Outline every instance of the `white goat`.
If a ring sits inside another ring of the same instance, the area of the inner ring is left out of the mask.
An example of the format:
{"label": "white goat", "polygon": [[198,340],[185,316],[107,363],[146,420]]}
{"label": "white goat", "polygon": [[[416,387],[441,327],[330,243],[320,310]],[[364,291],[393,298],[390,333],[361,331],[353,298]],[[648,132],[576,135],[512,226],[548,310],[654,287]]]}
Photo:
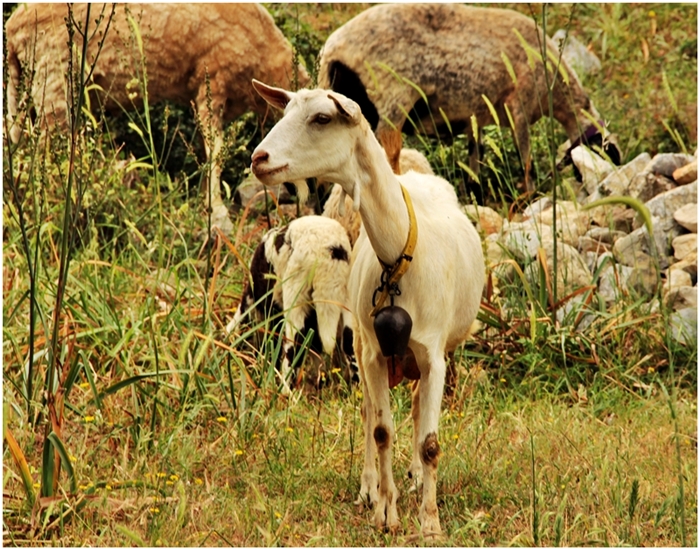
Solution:
{"label": "white goat", "polygon": [[343,329],[342,312],[347,299],[347,281],[349,276],[351,247],[345,230],[337,221],[319,216],[305,216],[292,221],[286,226],[275,228],[266,233],[256,249],[250,267],[252,283],[246,283],[240,304],[231,322],[225,328],[230,334],[252,308],[257,319],[261,320],[272,315],[285,313],[285,340],[282,347],[283,354],[279,373],[285,393],[289,392],[290,367],[298,349],[311,328],[315,333],[310,342],[310,349],[318,353],[324,352],[330,356],[334,356],[337,334]]}
{"label": "white goat", "polygon": [[[265,116],[268,107],[253,92],[249,83],[253,73],[283,86],[291,86],[295,70],[291,46],[264,7],[256,4],[165,3],[116,5],[91,3],[87,67],[95,65],[90,81],[102,89],[101,99],[106,110],[115,111],[140,105],[147,92],[149,103],[170,100],[188,107],[194,100],[203,129],[211,129],[210,139],[204,139],[208,159],[212,161],[206,204],[211,209],[213,224],[229,234],[232,225],[220,191],[220,153],[223,146],[222,125],[251,110]],[[6,23],[8,80],[7,85],[9,134],[14,143],[20,138],[23,119],[18,113],[31,107],[36,110],[37,119],[47,126],[67,127],[69,110],[66,95],[69,48],[66,22],[69,12],[66,3],[44,4],[29,4],[18,6]],[[86,26],[87,4],[71,4],[76,25]],[[297,66],[298,82],[302,87],[310,80],[303,66]],[[26,96],[18,97],[24,75],[30,75]],[[147,90],[142,89],[144,69],[141,64],[143,54],[148,85]],[[74,38],[78,52],[82,44],[81,35],[77,31]],[[137,27],[140,40],[135,39]]]}
{"label": "white goat", "polygon": [[[485,277],[482,249],[477,232],[462,211],[452,186],[443,179],[414,172],[396,176],[357,104],[344,96],[327,90],[303,90],[293,93],[254,81],[254,88],[273,106],[285,110],[284,116],[259,145],[252,156],[252,171],[266,185],[315,177],[322,181],[336,182],[353,198],[355,210],[359,210],[363,227],[354,249],[348,289],[350,306],[354,319],[355,348],[363,384],[365,443],[365,461],[361,478],[360,499],[375,507],[374,522],[380,528],[397,529],[399,524],[396,505],[398,494],[392,471],[392,447],[394,435],[389,388],[406,375],[421,378],[413,399],[414,445],[411,473],[422,470],[423,496],[419,517],[424,536],[440,533],[436,496],[437,469],[440,450],[437,434],[446,367],[445,353],[455,349],[466,337],[479,308]],[[394,298],[395,304],[407,311],[414,322],[408,345],[410,353],[390,370],[374,330],[371,315],[375,290],[379,287],[383,264],[393,266],[403,258],[410,228],[417,226],[418,234],[412,261],[399,284],[401,293]],[[403,194],[402,185],[415,207],[415,221],[413,225]],[[375,462],[378,450],[379,477]]]}

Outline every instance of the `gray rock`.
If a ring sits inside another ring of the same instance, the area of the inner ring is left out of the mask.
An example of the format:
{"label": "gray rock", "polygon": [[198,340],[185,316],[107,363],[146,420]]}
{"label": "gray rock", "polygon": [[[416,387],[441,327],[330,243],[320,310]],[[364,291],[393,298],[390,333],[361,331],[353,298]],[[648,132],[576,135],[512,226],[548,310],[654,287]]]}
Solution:
{"label": "gray rock", "polygon": [[617,240],[613,246],[613,254],[617,262],[631,267],[640,262],[647,263],[651,261],[649,235],[645,228],[641,228]]}
{"label": "gray rock", "polygon": [[559,29],[551,38],[561,50],[562,56],[570,67],[579,75],[592,74],[600,71],[602,65],[598,57],[586,48],[586,46],[564,29]]}
{"label": "gray rock", "polygon": [[[645,205],[649,210],[652,216],[659,219],[660,226],[663,231],[670,231],[675,228],[680,228],[673,217],[674,213],[682,207],[690,203],[697,204],[697,182],[679,187],[661,194],[646,202]],[[640,216],[637,216],[634,221],[634,227],[636,228],[641,226],[643,222]]]}
{"label": "gray rock", "polygon": [[691,254],[697,251],[697,234],[695,233],[680,235],[674,238],[672,242],[672,246],[674,254],[674,258],[678,260],[682,260]]}
{"label": "gray rock", "polygon": [[655,294],[660,280],[653,266],[649,265],[645,266],[638,265],[633,268],[625,282],[625,286],[639,295],[646,296],[650,296]]}
{"label": "gray rock", "polygon": [[682,287],[672,288],[665,297],[665,303],[675,311],[679,311],[684,309],[693,308],[697,309],[697,287],[689,286],[680,286]]}
{"label": "gray rock", "polygon": [[690,275],[693,280],[697,280],[697,251],[691,253],[685,257],[681,260],[670,265],[669,270],[675,270],[677,269],[686,271]]}
{"label": "gray rock", "polygon": [[585,263],[591,273],[595,272],[599,256],[596,252],[590,251],[580,251],[582,257]]}
{"label": "gray rock", "polygon": [[641,201],[646,202],[658,194],[672,190],[676,187],[675,181],[663,175],[650,172],[647,168],[632,178],[627,190],[628,195]]}
{"label": "gray rock", "polygon": [[691,275],[684,270],[678,269],[670,269],[665,272],[667,277],[664,286],[664,290],[667,292],[674,289],[682,287],[692,287],[693,285]]}
{"label": "gray rock", "polygon": [[673,213],[674,220],[680,225],[693,233],[697,233],[697,213],[698,207],[697,203],[690,203],[681,207]]}
{"label": "gray rock", "polygon": [[593,194],[596,190],[598,186],[615,168],[612,164],[584,146],[577,146],[571,152],[571,157],[573,162],[581,174],[583,184],[589,194]]}
{"label": "gray rock", "polygon": [[549,209],[552,205],[552,200],[549,196],[545,196],[529,205],[523,212],[523,219],[527,220],[534,217],[539,214],[545,210]]}
{"label": "gray rock", "polygon": [[524,222],[522,223],[513,223],[509,224],[503,242],[507,250],[518,260],[522,262],[535,257],[540,246],[545,242],[551,242],[552,238],[552,228],[544,224],[536,225],[532,222]]}
{"label": "gray rock", "polygon": [[511,257],[507,250],[504,248],[496,234],[490,234],[484,240],[484,251],[487,268],[491,270],[496,280],[496,284],[500,281],[513,282],[515,275],[515,268],[512,262],[508,261]]}
{"label": "gray rock", "polygon": [[550,226],[554,232],[554,220],[556,211],[556,237],[573,246],[577,246],[579,238],[588,230],[590,223],[590,213],[579,208],[578,205],[570,201],[557,201],[556,209],[549,208],[537,214],[534,218],[538,225],[545,225]]}
{"label": "gray rock", "polygon": [[668,231],[663,229],[663,224],[656,218],[652,218],[652,224],[654,240],[653,245],[646,227],[640,227],[624,237],[617,240],[613,246],[613,253],[617,261],[626,265],[633,267],[641,262],[646,263],[653,255],[658,254],[660,268],[665,269],[669,264],[669,257],[672,239],[680,233],[680,228],[677,226]]}
{"label": "gray rock", "polygon": [[617,196],[626,195],[632,178],[644,170],[651,159],[650,155],[645,152],[640,155],[624,166],[610,173],[601,183],[598,188],[600,192],[603,196]]}
{"label": "gray rock", "polygon": [[570,299],[561,307],[557,309],[556,314],[557,319],[560,324],[566,324],[574,327],[576,331],[584,331],[589,328],[595,319],[595,317],[587,308],[585,296],[581,295],[577,295]]}
{"label": "gray rock", "polygon": [[601,270],[598,282],[598,294],[609,304],[619,300],[624,294],[625,283],[632,272],[632,268],[621,264],[607,264]]}
{"label": "gray rock", "polygon": [[[592,280],[592,276],[584,260],[574,247],[562,242],[557,242],[557,262],[556,273],[557,295],[559,299],[569,295],[580,287],[590,285]],[[541,264],[535,260],[528,265],[525,270],[526,277],[532,286],[538,287],[540,282],[540,270]],[[555,278],[554,267],[554,245],[552,240],[541,243],[545,252],[548,272],[551,279]]]}
{"label": "gray rock", "polygon": [[[264,190],[264,186],[255,176],[251,174],[238,185],[234,193],[234,201],[244,207],[260,192]],[[294,201],[293,197],[289,194],[285,186],[281,184],[277,186],[269,187],[268,190],[275,194],[279,202],[289,203]],[[264,194],[261,194],[255,201],[263,201]]]}
{"label": "gray rock", "polygon": [[672,178],[674,171],[691,163],[695,158],[691,155],[679,153],[662,153],[656,155],[652,160],[648,168],[651,173],[664,176],[667,178]]}
{"label": "gray rock", "polygon": [[669,320],[670,321],[671,335],[678,342],[691,346],[697,346],[697,317],[698,315],[697,308],[687,308],[672,313]]}
{"label": "gray rock", "polygon": [[597,257],[597,255],[602,253],[611,251],[612,245],[603,242],[586,236],[581,236],[578,240],[578,250],[582,253],[595,253]]}
{"label": "gray rock", "polygon": [[588,210],[594,223],[600,227],[622,232],[626,234],[633,230],[633,222],[635,215],[635,211],[623,204],[612,204],[593,207]]}
{"label": "gray rock", "polygon": [[589,238],[603,243],[612,245],[618,239],[625,236],[626,232],[609,229],[608,227],[591,227],[585,236]]}

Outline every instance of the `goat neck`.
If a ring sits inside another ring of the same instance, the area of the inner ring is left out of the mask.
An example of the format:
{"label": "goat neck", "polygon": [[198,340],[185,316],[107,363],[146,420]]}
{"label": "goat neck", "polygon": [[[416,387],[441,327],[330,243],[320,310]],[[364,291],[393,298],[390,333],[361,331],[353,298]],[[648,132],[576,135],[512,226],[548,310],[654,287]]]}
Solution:
{"label": "goat neck", "polygon": [[383,263],[391,265],[399,258],[406,244],[409,231],[409,218],[406,205],[402,194],[400,182],[394,174],[383,150],[366,123],[361,125],[364,135],[356,144],[354,155],[358,180],[354,185],[360,185],[360,201],[359,212],[369,239],[376,254]]}

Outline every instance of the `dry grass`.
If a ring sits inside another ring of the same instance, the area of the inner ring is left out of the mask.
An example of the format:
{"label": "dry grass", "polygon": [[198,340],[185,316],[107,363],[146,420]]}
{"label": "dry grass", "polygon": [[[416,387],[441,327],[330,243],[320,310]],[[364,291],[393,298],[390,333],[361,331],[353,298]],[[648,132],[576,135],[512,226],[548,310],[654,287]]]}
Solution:
{"label": "dry grass", "polygon": [[[135,444],[129,415],[117,414],[131,407],[124,397],[105,398],[104,409],[114,411],[113,423],[97,413],[94,420],[71,417],[63,434],[70,441],[80,485],[79,493],[65,499],[65,509],[85,505],[61,527],[56,509],[48,517],[49,527],[40,523],[41,514],[25,515],[19,482],[6,462],[5,494],[16,497],[5,500],[5,543],[120,546],[139,540],[147,545],[324,546],[411,545],[416,539],[418,499],[404,475],[410,461],[409,393],[404,386],[395,391],[397,430],[394,467],[401,493],[399,504],[402,527],[395,536],[379,533],[371,525],[370,513],[353,504],[358,488],[362,457],[361,426],[355,397],[338,390],[304,396],[294,404],[281,400],[271,407],[265,394],[244,428],[231,410],[218,417],[209,406],[186,412],[187,422],[176,415],[162,418],[149,451],[145,442]],[[468,375],[444,410],[441,422],[442,456],[440,466],[439,503],[445,538],[439,542],[449,546],[482,546],[530,545],[534,544],[532,491],[535,487],[538,544],[567,546],[592,545],[676,546],[679,542],[677,473],[674,464],[674,430],[667,404],[657,390],[652,397],[631,397],[610,405],[605,403],[615,395],[591,396],[576,403],[567,398],[519,399],[482,376],[479,385]],[[696,403],[692,396],[683,394],[677,404],[689,526],[696,525],[697,505]],[[31,464],[36,464],[41,450],[16,416],[10,421]],[[88,408],[89,390],[81,389],[74,405]],[[630,514],[631,491],[634,483],[639,483],[635,510]],[[131,538],[119,526],[134,532]],[[687,542],[694,546],[695,532]],[[134,482],[139,487],[120,488]]]}

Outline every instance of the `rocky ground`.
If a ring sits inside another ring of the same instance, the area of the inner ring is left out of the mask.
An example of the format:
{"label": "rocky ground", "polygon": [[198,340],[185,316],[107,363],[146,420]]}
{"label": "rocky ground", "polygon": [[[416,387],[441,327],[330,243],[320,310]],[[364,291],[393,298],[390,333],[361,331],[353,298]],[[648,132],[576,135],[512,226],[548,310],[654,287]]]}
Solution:
{"label": "rocky ground", "polygon": [[[466,213],[476,223],[484,238],[488,265],[498,281],[510,280],[515,276],[511,258],[517,261],[531,285],[538,285],[539,266],[546,265],[550,278],[555,278],[553,256],[556,241],[557,255],[556,282],[560,299],[571,295],[582,287],[594,285],[598,296],[609,306],[624,294],[650,298],[653,307],[658,285],[662,285],[663,301],[673,309],[671,320],[674,338],[687,343],[697,340],[697,157],[681,154],[661,154],[651,158],[646,152],[622,167],[616,167],[583,147],[579,147],[572,152],[573,160],[584,178],[574,200],[558,200],[555,207],[550,197],[539,199],[511,220],[504,219],[491,208],[469,205],[464,207]],[[559,311],[561,317],[585,298],[580,293],[567,301]],[[639,210],[639,204],[647,210],[651,221],[651,232]],[[584,329],[591,320],[583,315],[577,328]]]}

